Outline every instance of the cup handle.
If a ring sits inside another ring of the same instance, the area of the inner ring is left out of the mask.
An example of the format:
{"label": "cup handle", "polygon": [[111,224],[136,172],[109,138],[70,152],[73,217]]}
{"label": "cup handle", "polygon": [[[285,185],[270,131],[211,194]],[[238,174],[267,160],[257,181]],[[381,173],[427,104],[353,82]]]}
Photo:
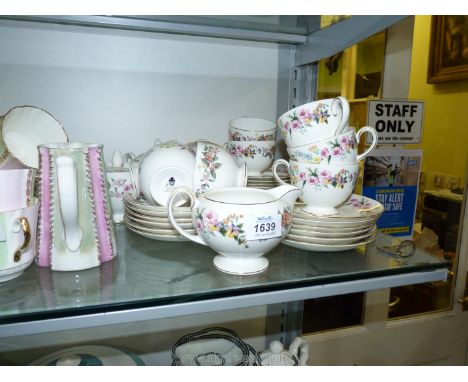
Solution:
{"label": "cup handle", "polygon": [[177,222],[174,216],[173,210],[174,206],[177,202],[176,196],[181,194],[185,194],[189,196],[191,200],[191,205],[194,205],[196,198],[194,193],[189,188],[185,187],[178,187],[171,193],[168,199],[167,206],[167,210],[169,219],[171,223],[178,232],[183,236],[190,240],[203,245],[207,245],[199,235],[190,234],[183,229]]}
{"label": "cup handle", "polygon": [[305,366],[309,357],[309,345],[306,340],[300,337],[296,337],[294,341],[291,344],[289,348],[289,352],[295,356],[298,360],[299,361],[298,365],[301,366]]}
{"label": "cup handle", "polygon": [[372,136],[372,142],[368,148],[361,154],[356,157],[356,163],[357,163],[363,159],[372,152],[376,146],[378,142],[378,138],[376,130],[373,127],[369,126],[363,126],[356,134],[356,138],[357,144],[359,144],[360,136],[364,133],[366,132],[371,134]]}
{"label": "cup handle", "polygon": [[341,105],[342,113],[342,118],[340,122],[340,123],[335,131],[335,135],[341,134],[345,129],[347,126],[350,112],[349,105],[349,104],[345,97],[339,96],[333,100],[331,107],[331,110],[332,114],[336,116],[338,111],[334,112],[333,110],[335,105]]}
{"label": "cup handle", "polygon": [[153,143],[153,147],[154,147],[163,143],[160,138],[156,138],[154,142]]}
{"label": "cup handle", "polygon": [[129,166],[131,165],[131,162],[135,159],[136,155],[130,152],[128,152],[123,155],[123,165],[126,166],[126,165]]}
{"label": "cup handle", "polygon": [[80,247],[83,236],[83,232],[79,224],[79,217],[77,181],[77,172],[76,165],[73,159],[67,156],[60,156],[56,158],[57,172],[57,177],[60,211],[63,223],[65,240],[67,248],[72,252],[76,252]]}
{"label": "cup handle", "polygon": [[27,218],[25,217],[21,217],[17,219],[15,223],[18,223],[20,227],[18,230],[21,229],[23,233],[24,239],[22,245],[15,251],[14,256],[14,262],[19,262],[21,258],[22,253],[27,249],[30,243],[31,239],[31,232],[30,225]]}
{"label": "cup handle", "polygon": [[283,165],[287,167],[289,173],[289,162],[284,159],[279,159],[275,161],[272,167],[272,170],[274,177],[278,182],[279,183],[283,185],[287,185],[289,183],[284,182],[277,174],[277,168],[279,165]]}

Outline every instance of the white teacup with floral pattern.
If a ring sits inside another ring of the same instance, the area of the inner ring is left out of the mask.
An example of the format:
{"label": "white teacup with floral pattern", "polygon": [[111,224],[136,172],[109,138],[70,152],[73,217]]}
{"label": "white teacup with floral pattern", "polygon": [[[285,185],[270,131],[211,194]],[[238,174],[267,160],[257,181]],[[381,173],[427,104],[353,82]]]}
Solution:
{"label": "white teacup with floral pattern", "polygon": [[286,144],[292,147],[304,145],[340,134],[348,128],[349,108],[349,102],[342,96],[331,99],[324,99],[305,104],[288,111],[279,117],[278,122],[278,127]]}
{"label": "white teacup with floral pattern", "polygon": [[228,132],[230,141],[276,141],[276,126],[275,122],[261,118],[247,117],[241,117],[231,120],[229,123],[229,127]]}
{"label": "white teacup with floral pattern", "polygon": [[260,176],[262,172],[270,168],[273,162],[275,154],[275,141],[228,141],[227,146],[229,153],[233,156],[242,160],[246,163],[249,176]]}
{"label": "white teacup with floral pattern", "polygon": [[320,216],[326,216],[339,214],[336,207],[348,200],[352,194],[359,174],[359,164],[337,164],[331,165],[313,164],[298,162],[291,160],[289,162],[283,159],[278,159],[273,165],[273,173],[277,181],[281,184],[287,184],[277,175],[277,167],[281,165],[288,167],[292,186],[302,189],[303,193],[301,198],[307,206],[301,208],[305,212]]}
{"label": "white teacup with floral pattern", "polygon": [[[356,134],[353,128],[341,134],[319,141],[302,146],[292,147],[287,147],[287,151],[291,159],[299,162],[319,164],[352,164],[357,163],[370,154],[377,144],[378,140],[377,133],[374,128],[368,126],[364,126]],[[370,133],[372,136],[372,144],[361,154],[357,154],[359,138],[364,133]]]}
{"label": "white teacup with floral pattern", "polygon": [[224,147],[217,143],[207,140],[199,140],[187,144],[188,147],[196,149],[196,155],[194,172],[193,177],[193,190],[197,196],[206,191],[219,188],[238,187],[245,187],[247,180],[247,164],[236,160]]}

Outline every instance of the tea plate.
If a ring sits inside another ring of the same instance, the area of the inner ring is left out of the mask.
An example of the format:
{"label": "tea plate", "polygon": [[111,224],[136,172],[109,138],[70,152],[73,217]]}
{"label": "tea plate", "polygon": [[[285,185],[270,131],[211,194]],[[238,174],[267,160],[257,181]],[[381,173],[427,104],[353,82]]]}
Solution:
{"label": "tea plate", "polygon": [[[164,217],[167,217],[167,210],[166,206],[154,205],[149,204],[145,199],[141,198],[136,199],[131,193],[125,193],[123,199],[125,205],[129,206],[134,209],[138,209],[140,211],[146,211],[150,212],[154,215],[158,214]],[[175,214],[186,214],[191,215],[191,207],[187,206],[181,206],[179,207],[175,207]]]}
{"label": "tea plate", "polygon": [[293,211],[293,215],[310,220],[317,221],[328,221],[345,220],[371,218],[378,218],[384,211],[384,206],[376,200],[360,195],[353,194],[346,202],[337,208],[338,214],[331,216],[319,216],[312,214],[303,211],[301,205],[296,205]]}
{"label": "tea plate", "polygon": [[354,237],[361,234],[370,233],[374,229],[375,225],[370,225],[359,229],[353,228],[348,231],[343,231],[342,229],[338,230],[330,230],[329,228],[324,231],[320,231],[308,229],[299,229],[295,226],[293,224],[289,232],[290,234],[309,237],[320,238],[339,238]]}
{"label": "tea plate", "polygon": [[[161,206],[158,207],[146,208],[144,206],[133,203],[127,202],[125,198],[128,194],[124,194],[124,205],[125,209],[129,209],[144,216],[150,217],[167,218],[168,216],[166,208]],[[180,218],[191,218],[191,209],[187,207],[175,207],[174,216]]]}
{"label": "tea plate", "polygon": [[[155,235],[175,235],[180,236],[179,232],[174,229],[155,229],[147,227],[131,221],[130,219],[126,218],[124,218],[124,222],[127,227],[129,226],[142,232],[143,232]],[[189,229],[185,230],[189,233],[193,233],[194,234],[195,232],[192,227],[192,229]]]}
{"label": "tea plate", "polygon": [[313,221],[303,218],[296,217],[293,212],[292,221],[293,227],[295,224],[302,225],[311,227],[315,227],[319,225],[320,227],[325,228],[354,228],[358,227],[362,228],[364,226],[368,225],[375,224],[378,218],[369,219],[353,220],[347,220],[325,221]]}
{"label": "tea plate", "polygon": [[313,244],[336,245],[346,244],[350,244],[364,240],[372,236],[375,236],[376,228],[364,234],[360,235],[355,235],[350,237],[342,238],[325,238],[306,236],[301,235],[289,234],[285,239],[292,240],[298,242],[304,242]]}
{"label": "tea plate", "polygon": [[371,235],[368,239],[360,241],[355,243],[349,244],[328,245],[322,244],[315,244],[293,241],[295,240],[283,239],[282,244],[299,249],[307,251],[332,252],[343,251],[353,249],[365,244],[369,244],[375,240],[375,235]]}
{"label": "tea plate", "polygon": [[[127,219],[132,223],[137,224],[143,227],[146,227],[152,229],[158,229],[173,230],[174,228],[170,222],[164,222],[164,223],[148,221],[146,220],[140,219],[129,214],[126,214],[125,217]],[[182,228],[187,229],[193,229],[193,225],[191,221],[182,223],[183,222],[178,221],[179,224]]]}
{"label": "tea plate", "polygon": [[[133,210],[129,208],[125,208],[125,215],[127,215],[130,217],[138,219],[145,223],[152,223],[163,224],[168,225],[172,227],[172,225],[170,222],[168,217],[154,217],[146,215],[136,212]],[[176,217],[176,221],[183,224],[190,224],[192,221],[191,217],[183,218]]]}
{"label": "tea plate", "polygon": [[188,241],[190,240],[182,236],[178,235],[179,236],[171,235],[160,235],[147,233],[131,227],[132,226],[126,225],[127,229],[128,229],[133,232],[147,238],[152,239],[163,241]]}

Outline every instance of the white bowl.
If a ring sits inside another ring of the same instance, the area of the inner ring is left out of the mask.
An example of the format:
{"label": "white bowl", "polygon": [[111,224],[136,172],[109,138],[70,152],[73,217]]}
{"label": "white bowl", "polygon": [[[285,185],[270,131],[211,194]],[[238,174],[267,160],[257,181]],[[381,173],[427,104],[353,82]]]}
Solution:
{"label": "white bowl", "polygon": [[276,146],[274,141],[228,141],[227,146],[230,154],[235,157],[240,159],[247,164],[247,171],[249,176],[260,176],[262,172],[270,168],[273,162],[275,154],[275,148]]}
{"label": "white bowl", "polygon": [[165,206],[170,193],[177,187],[192,187],[193,179],[193,171],[195,164],[195,154],[185,146],[176,142],[172,141],[171,142],[160,144],[153,147],[146,153],[140,161],[139,168],[139,187],[141,192],[147,201]]}
{"label": "white bowl", "polygon": [[347,129],[349,114],[349,104],[344,97],[336,97],[338,98],[320,100],[305,104],[288,111],[279,117],[278,122],[278,127],[286,144],[291,147],[304,145],[331,137],[335,135],[339,134]]}
{"label": "white bowl", "polygon": [[282,184],[287,184],[278,176],[276,176],[277,167],[281,165],[288,167],[292,185],[302,190],[303,194],[301,198],[306,205],[301,209],[305,212],[321,216],[335,215],[339,213],[336,207],[348,200],[352,194],[359,174],[359,164],[348,164],[320,165],[298,162],[290,160],[289,163],[283,159],[278,159],[273,166],[273,172],[277,180]]}
{"label": "white bowl", "polygon": [[1,138],[0,139],[0,167],[8,168],[12,168],[8,162],[19,162],[26,167],[39,169],[39,156],[37,147],[42,144],[49,143],[61,143],[68,142],[68,138],[65,131],[60,123],[50,114],[44,110],[31,106],[17,106],[8,111],[3,117],[0,127]]}
{"label": "white bowl", "polygon": [[228,131],[230,141],[276,141],[276,126],[275,122],[261,118],[245,117],[241,117],[230,121]]}
{"label": "white bowl", "polygon": [[[364,126],[356,134],[353,127],[345,132],[326,139],[309,144],[295,147],[287,147],[287,151],[291,159],[299,162],[319,164],[352,164],[357,163],[370,154],[377,144],[378,139],[376,130],[369,126]],[[361,135],[366,132],[370,133],[373,139],[371,144],[363,153],[358,155],[358,143]]]}
{"label": "white bowl", "polygon": [[225,149],[220,144],[207,140],[199,140],[189,144],[190,147],[196,146],[196,156],[193,179],[193,190],[197,196],[206,191],[219,188],[238,187],[245,187],[247,180],[247,167],[245,163],[237,160]]}

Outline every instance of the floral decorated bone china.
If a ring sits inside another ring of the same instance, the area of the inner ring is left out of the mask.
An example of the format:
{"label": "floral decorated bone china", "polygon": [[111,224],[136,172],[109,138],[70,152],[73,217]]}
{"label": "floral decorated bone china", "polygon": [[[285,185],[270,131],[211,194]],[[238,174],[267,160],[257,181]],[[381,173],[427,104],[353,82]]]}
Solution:
{"label": "floral decorated bone china", "polygon": [[[168,212],[170,221],[180,234],[197,243],[209,246],[220,255],[214,257],[214,265],[223,272],[241,275],[260,273],[268,268],[268,261],[263,255],[276,247],[288,233],[291,225],[291,212],[298,196],[302,195],[302,191],[292,185],[285,185],[269,190],[264,190],[240,187],[211,190],[197,197],[188,188],[179,188],[172,193],[168,202]],[[192,220],[198,235],[190,234],[179,225],[174,216],[174,204],[179,194],[189,195],[194,202],[192,213]]]}
{"label": "floral decorated bone china", "polygon": [[289,169],[291,184],[302,190],[303,194],[301,198],[307,206],[301,208],[305,212],[321,216],[334,215],[338,214],[336,207],[349,199],[353,192],[359,173],[359,164],[318,165],[298,162],[290,160],[289,163],[283,159],[278,159],[273,166],[273,172],[275,177],[280,184],[287,184],[277,175],[277,170],[278,166],[283,165]]}
{"label": "floral decorated bone china", "polygon": [[244,187],[247,182],[247,165],[243,162],[238,161],[224,148],[220,144],[207,140],[199,140],[190,144],[196,147],[196,156],[193,180],[193,190],[197,196],[206,191],[220,188],[237,187]]}
{"label": "floral decorated bone china", "polygon": [[300,146],[328,138],[341,133],[346,130],[349,116],[349,102],[342,96],[332,99],[327,99],[316,101],[299,106],[283,114],[278,120],[278,128],[287,146]]}
{"label": "floral decorated bone china", "polygon": [[275,122],[261,118],[247,117],[242,117],[231,120],[229,123],[228,133],[230,141],[276,141],[276,127]]}
{"label": "floral decorated bone china", "polygon": [[[368,126],[364,126],[356,134],[353,128],[341,134],[319,141],[306,145],[294,147],[287,147],[287,151],[291,159],[299,162],[319,164],[351,164],[359,162],[371,153],[377,144],[377,133],[374,128]],[[357,154],[359,139],[363,133],[370,133],[372,136],[372,144],[361,154]]]}
{"label": "floral decorated bone china", "polygon": [[255,141],[230,141],[226,144],[231,155],[246,162],[248,174],[250,176],[260,176],[262,172],[270,168],[273,162],[275,154],[275,149],[276,145],[274,141],[269,142]]}

